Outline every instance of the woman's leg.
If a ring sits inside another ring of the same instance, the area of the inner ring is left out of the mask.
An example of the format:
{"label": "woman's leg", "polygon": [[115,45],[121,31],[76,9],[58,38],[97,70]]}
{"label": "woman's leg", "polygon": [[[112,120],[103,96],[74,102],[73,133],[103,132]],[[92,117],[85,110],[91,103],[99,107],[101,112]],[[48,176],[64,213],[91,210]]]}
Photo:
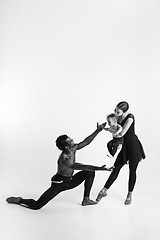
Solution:
{"label": "woman's leg", "polygon": [[104,186],[106,189],[109,189],[110,187],[117,178],[119,173],[121,169],[124,165],[124,164],[121,160],[120,158],[117,158],[114,165],[115,168],[114,168],[109,177]]}
{"label": "woman's leg", "polygon": [[129,163],[129,177],[128,188],[128,192],[125,202],[126,206],[127,205],[131,204],[132,198],[132,194],[136,181],[136,172],[138,165],[139,162],[135,163]]}
{"label": "woman's leg", "polygon": [[99,193],[96,200],[97,201],[99,202],[103,196],[104,197],[107,196],[107,191],[113,183],[117,178],[121,168],[125,165],[124,164],[121,160],[121,158],[117,158],[114,165],[115,167],[110,175],[103,188]]}
{"label": "woman's leg", "polygon": [[134,164],[129,164],[129,183],[128,188],[129,192],[132,192],[134,188],[136,181],[136,172],[139,162],[138,162]]}

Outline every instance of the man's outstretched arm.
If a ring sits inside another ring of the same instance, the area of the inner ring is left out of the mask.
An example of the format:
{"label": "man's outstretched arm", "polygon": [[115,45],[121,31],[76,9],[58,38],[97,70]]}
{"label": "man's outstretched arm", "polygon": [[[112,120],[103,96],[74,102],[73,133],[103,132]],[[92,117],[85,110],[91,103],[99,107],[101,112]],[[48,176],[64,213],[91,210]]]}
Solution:
{"label": "man's outstretched arm", "polygon": [[104,123],[100,125],[97,123],[97,129],[90,135],[81,142],[78,144],[77,145],[77,150],[78,150],[88,145],[89,144],[90,144],[100,131],[102,131],[106,125],[106,123]]}
{"label": "man's outstretched arm", "polygon": [[91,171],[95,171],[99,170],[104,171],[112,171],[114,167],[106,168],[106,165],[100,166],[102,167],[92,165],[88,165],[79,163],[75,163],[69,167],[75,170]]}

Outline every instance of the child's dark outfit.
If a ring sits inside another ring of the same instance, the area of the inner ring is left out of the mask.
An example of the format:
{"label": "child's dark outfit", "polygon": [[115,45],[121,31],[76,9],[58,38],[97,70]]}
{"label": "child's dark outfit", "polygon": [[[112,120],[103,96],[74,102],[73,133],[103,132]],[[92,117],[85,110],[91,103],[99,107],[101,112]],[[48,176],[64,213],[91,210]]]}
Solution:
{"label": "child's dark outfit", "polygon": [[121,145],[122,145],[124,141],[123,137],[118,138],[114,137],[113,138],[113,139],[107,143],[107,147],[109,152],[113,157],[117,151],[118,148],[120,144]]}

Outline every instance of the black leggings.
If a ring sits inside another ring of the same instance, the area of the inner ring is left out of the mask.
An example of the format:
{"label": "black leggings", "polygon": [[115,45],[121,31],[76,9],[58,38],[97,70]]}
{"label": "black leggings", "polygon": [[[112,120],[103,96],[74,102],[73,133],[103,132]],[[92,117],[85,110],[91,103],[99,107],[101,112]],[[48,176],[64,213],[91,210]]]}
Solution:
{"label": "black leggings", "polygon": [[52,183],[51,187],[43,193],[37,201],[33,199],[25,199],[21,198],[20,203],[20,204],[24,205],[28,208],[35,210],[37,210],[41,208],[45,205],[57,195],[61,192],[64,191],[74,188],[81,184],[84,180],[84,197],[89,197],[91,188],[94,180],[95,174],[95,172],[93,171],[81,171],[72,176],[72,178],[68,178],[69,180],[65,179],[67,180],[62,181],[62,183]]}
{"label": "black leggings", "polygon": [[[121,169],[121,168],[126,164],[122,162],[120,158],[117,158],[117,159],[114,165],[115,167],[109,177],[107,181],[104,186],[105,188],[109,189],[110,187],[117,178],[119,173]],[[129,163],[129,174],[128,191],[131,192],[132,192],[134,188],[136,181],[136,172],[138,165],[139,162],[135,163]]]}

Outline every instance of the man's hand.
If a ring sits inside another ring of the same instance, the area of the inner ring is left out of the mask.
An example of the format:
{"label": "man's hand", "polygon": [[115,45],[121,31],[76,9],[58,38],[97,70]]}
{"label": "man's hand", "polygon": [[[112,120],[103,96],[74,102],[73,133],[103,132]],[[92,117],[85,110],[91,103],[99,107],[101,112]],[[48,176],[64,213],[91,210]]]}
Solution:
{"label": "man's hand", "polygon": [[112,170],[116,167],[113,166],[109,168],[106,168],[106,165],[102,165],[104,166],[100,167],[100,170],[109,171],[114,171]]}
{"label": "man's hand", "polygon": [[112,170],[116,167],[115,166],[111,166],[113,167],[108,168],[108,171],[114,171]]}
{"label": "man's hand", "polygon": [[104,129],[106,125],[106,122],[100,125],[99,124],[97,121],[97,130],[100,131]]}

